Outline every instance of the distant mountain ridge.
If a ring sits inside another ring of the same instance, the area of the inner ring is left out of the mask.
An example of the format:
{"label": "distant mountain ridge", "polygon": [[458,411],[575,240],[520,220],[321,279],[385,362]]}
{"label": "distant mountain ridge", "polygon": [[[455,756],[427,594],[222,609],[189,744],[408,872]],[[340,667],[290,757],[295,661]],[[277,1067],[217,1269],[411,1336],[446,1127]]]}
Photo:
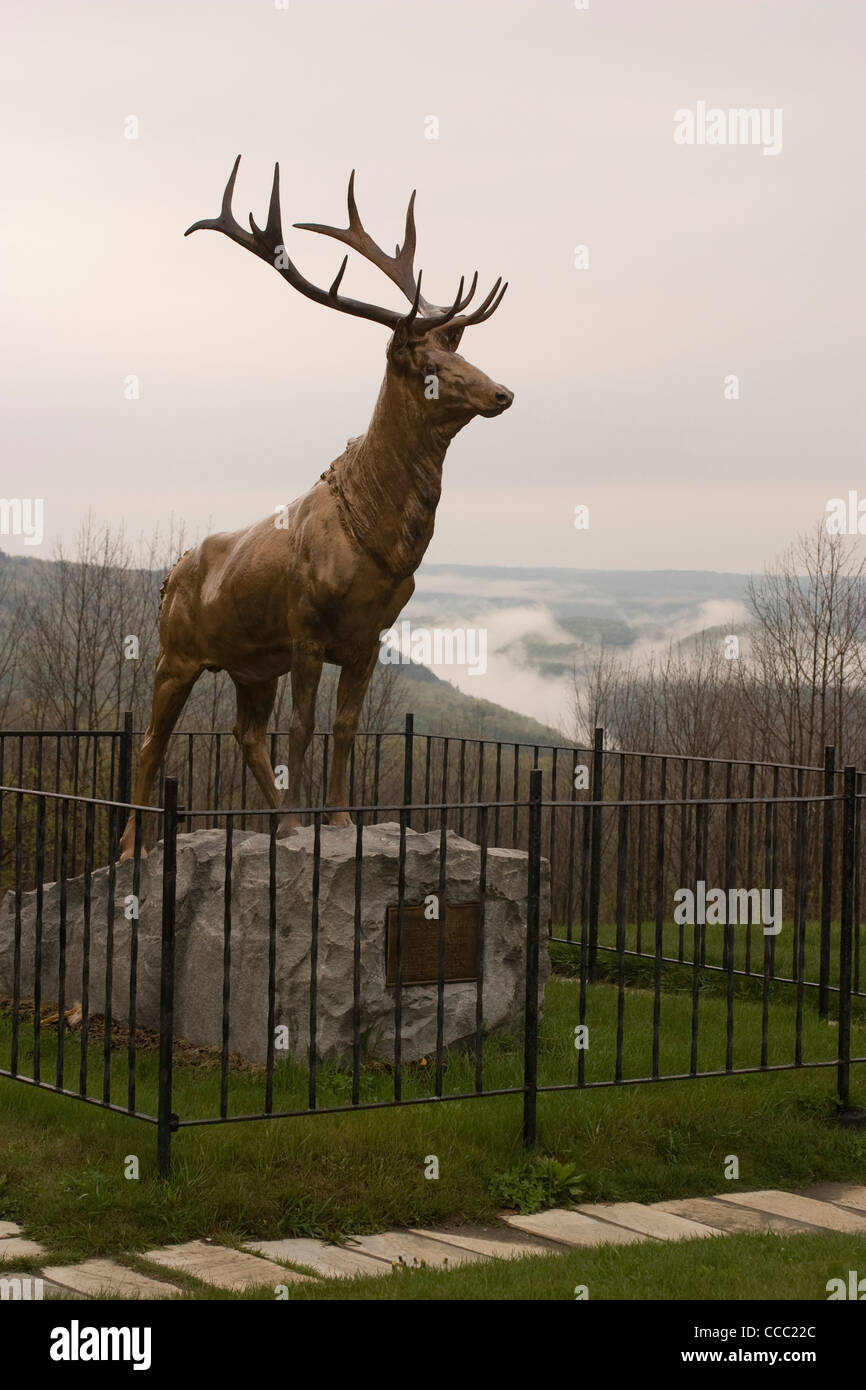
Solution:
{"label": "distant mountain ridge", "polygon": [[[701,632],[741,630],[750,621],[745,604],[750,575],[708,571],[609,571],[547,567],[505,567],[426,564],[418,571],[416,592],[402,615],[414,625],[455,627],[464,624],[486,627],[492,665],[499,667],[499,678],[492,699],[507,676],[507,667],[564,687],[602,645],[622,653],[694,640]],[[549,722],[555,691],[538,689],[533,694]]]}
{"label": "distant mountain ridge", "polygon": [[[399,678],[406,686],[404,708],[413,708],[420,731],[551,743],[557,741],[556,729],[568,725],[574,680],[602,645],[625,654],[677,642],[691,642],[700,632],[741,630],[749,622],[744,602],[750,575],[722,572],[678,570],[636,571],[424,563],[416,574],[416,591],[398,619],[413,628],[484,629],[486,671],[471,676],[465,666],[401,666]],[[38,594],[56,562],[32,556],[9,556],[0,552],[0,566],[13,583],[0,598],[0,628],[12,593],[25,591]],[[152,582],[154,606],[164,570],[140,571],[148,587]],[[150,680],[142,665],[141,679]]]}

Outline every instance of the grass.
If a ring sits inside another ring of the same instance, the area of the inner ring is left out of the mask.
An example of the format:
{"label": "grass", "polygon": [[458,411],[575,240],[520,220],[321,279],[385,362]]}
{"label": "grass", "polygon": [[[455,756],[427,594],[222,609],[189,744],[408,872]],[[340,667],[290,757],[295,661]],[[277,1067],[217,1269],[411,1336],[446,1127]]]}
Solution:
{"label": "grass", "polygon": [[[52,1261],[145,1250],[170,1242],[209,1236],[228,1242],[296,1235],[332,1238],[398,1226],[497,1220],[491,1180],[520,1163],[521,1097],[512,1096],[278,1121],[187,1129],[174,1138],[173,1179],[163,1184],[155,1175],[155,1127],[0,1078],[0,1218],[15,1220],[50,1248]],[[539,1151],[576,1166],[588,1200],[651,1200],[771,1186],[792,1189],[827,1179],[861,1182],[866,1164],[866,1133],[833,1123],[835,1070],[830,1068],[555,1093],[539,1097]],[[539,1061],[542,1085],[576,1080],[574,1028],[579,1020],[579,983],[556,975],[548,985]],[[219,1070],[210,1054],[179,1051],[175,1065],[174,1108],[183,1118],[218,1114]],[[613,1077],[618,997],[617,987],[602,981],[589,991],[587,1081]],[[624,1076],[649,1074],[653,991],[625,986]],[[688,1070],[692,1009],[690,991],[662,996],[662,1070]],[[700,1068],[724,1067],[726,1000],[709,974],[700,997]],[[485,1086],[519,1086],[522,1078],[522,1043],[497,1037],[485,1045]],[[735,1002],[734,1062],[738,1067],[759,1062],[761,1003],[744,995]],[[771,1064],[793,1060],[796,1009],[790,988],[771,1007]],[[807,995],[803,1018],[804,1058],[832,1060],[838,1044],[835,1026],[819,1020]],[[232,1075],[230,1114],[261,1111],[264,1074],[248,1067]],[[282,1063],[275,1078],[275,1109],[306,1105],[306,1078],[301,1068]],[[142,1051],[137,1063],[137,1106],[154,1114],[157,1061],[155,1051]],[[344,1104],[350,1099],[348,1074],[324,1068],[320,1077],[319,1104]],[[447,1060],[446,1092],[474,1088],[473,1060],[458,1052]],[[363,1071],[362,1100],[387,1099],[394,1084],[389,1070],[379,1065]],[[432,1066],[405,1068],[406,1096],[432,1093]],[[112,1053],[112,1099],[125,1103],[126,1053]],[[53,1080],[56,1032],[42,1029],[42,1076]],[[79,1041],[66,1037],[66,1084],[76,1085]],[[101,1046],[90,1044],[91,1091],[101,1082]],[[854,1025],[854,1056],[866,1053],[866,1025],[860,1017]],[[740,1181],[726,1182],[722,1170],[730,1153],[739,1157]],[[426,1158],[439,1157],[439,1180],[424,1179]],[[0,1021],[0,1057],[8,1056],[8,1018]],[[22,1066],[32,1045],[32,1028],[22,1029]],[[139,1159],[139,1179],[125,1177],[130,1155]],[[863,1082],[854,1068],[855,1099]]]}
{"label": "grass", "polygon": [[[794,922],[784,916],[779,934],[764,936],[761,925],[738,925],[731,928],[730,937],[733,947],[733,970],[750,970],[755,978],[750,983],[760,991],[766,949],[772,962],[772,973],[795,981],[796,977]],[[724,926],[711,925],[701,928],[665,920],[662,925],[660,955],[670,960],[692,959],[695,953],[696,933],[703,942],[706,964],[721,968],[724,963]],[[820,965],[820,923],[812,918],[805,922],[798,945],[803,964],[801,973],[804,980],[818,981]],[[636,923],[625,923],[624,939],[626,951],[640,951],[651,958],[656,951],[656,928],[654,920],[644,920],[639,935]],[[841,928],[838,919],[830,923],[829,980],[832,987],[838,985],[841,942]],[[611,919],[599,922],[599,943],[610,948],[616,948],[616,925]],[[864,974],[859,951],[854,947],[852,973],[855,989],[864,987]],[[572,938],[580,942],[580,922],[572,924]],[[567,937],[567,927],[556,926],[553,934],[559,938]],[[649,980],[654,963],[650,960],[642,963]],[[713,972],[707,971],[704,979],[712,979]],[[669,988],[669,979],[665,973],[665,989]],[[814,989],[806,989],[806,995],[816,994]],[[786,903],[790,896],[786,894],[783,899]]]}
{"label": "grass", "polygon": [[[710,1239],[604,1246],[508,1260],[484,1261],[451,1269],[405,1268],[378,1276],[360,1276],[284,1286],[290,1301],[575,1301],[578,1297],[590,1300],[663,1301],[826,1300],[828,1280],[840,1278],[848,1284],[848,1270],[866,1271],[866,1241],[861,1237],[831,1232],[799,1235],[739,1234]],[[170,1277],[182,1290],[182,1299],[213,1301],[275,1301],[276,1282],[237,1293],[216,1289],[174,1272]],[[155,1278],[166,1279],[166,1270],[140,1259],[130,1262]]]}
{"label": "grass", "polygon": [[[448,1272],[424,1268],[396,1272],[389,1277],[323,1281],[318,1285],[289,1285],[289,1298],[294,1301],[359,1300],[575,1300],[579,1287],[590,1300],[814,1300],[827,1298],[827,1281],[835,1277],[847,1280],[849,1268],[866,1272],[866,1242],[860,1237],[829,1233],[784,1236],[766,1235],[738,1235],[679,1242],[595,1247],[564,1254],[467,1265]],[[273,1288],[258,1291],[253,1296],[273,1299]]]}

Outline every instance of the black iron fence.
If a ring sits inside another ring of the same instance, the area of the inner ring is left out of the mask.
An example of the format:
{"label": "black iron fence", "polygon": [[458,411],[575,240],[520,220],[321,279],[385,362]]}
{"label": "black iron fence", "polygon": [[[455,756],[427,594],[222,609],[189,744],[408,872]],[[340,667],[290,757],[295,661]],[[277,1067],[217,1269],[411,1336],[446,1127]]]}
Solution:
{"label": "black iron fence", "polygon": [[[834,1069],[840,1106],[848,1107],[850,1064],[866,1060],[866,1021],[860,979],[861,786],[854,768],[799,768],[604,751],[599,730],[592,751],[416,735],[410,720],[399,735],[370,735],[369,758],[357,755],[354,774],[372,794],[350,803],[354,829],[327,829],[328,735],[321,735],[300,836],[284,841],[275,811],[230,800],[181,801],[181,786],[223,788],[227,773],[216,743],[207,773],[199,772],[197,735],[179,735],[187,780],[180,784],[170,752],[158,807],[131,807],[127,796],[94,796],[94,788],[128,790],[134,748],[130,730],[75,737],[79,792],[64,786],[62,734],[12,735],[16,781],[0,783],[0,861],[6,894],[0,909],[0,994],[0,1075],[107,1107],[157,1125],[160,1172],[168,1172],[172,1134],[187,1127],[512,1094],[523,1096],[524,1138],[535,1141],[537,1097],[547,1092],[810,1067]],[[178,853],[188,853],[187,832],[210,829],[211,931],[218,967],[191,991],[177,906]],[[322,899],[323,839],[337,835],[353,890],[342,908],[347,979],[341,1052],[329,1035],[333,1001],[321,993],[331,908]],[[496,875],[514,870],[514,849],[522,850],[517,1006],[494,1024],[489,995],[506,894]],[[388,893],[395,939],[371,948],[365,902],[372,835],[395,825]],[[459,899],[473,901],[474,973],[455,978],[448,962],[449,864],[463,854]],[[172,1075],[179,1047],[207,1013],[214,1059],[180,1114]],[[433,972],[419,986],[408,954],[411,915],[430,894],[442,908],[431,917]],[[291,980],[304,996],[284,1024],[288,913],[302,900],[309,926]],[[368,975],[385,970],[388,951],[387,1022],[369,1017]],[[259,895],[264,931],[251,947],[237,927],[251,893]],[[128,864],[114,862],[119,829],[131,809],[136,817],[136,853]],[[44,740],[35,767],[43,785],[27,787],[25,738]],[[418,1057],[417,1007],[418,989],[427,990],[428,1031]],[[303,874],[287,872],[286,843],[304,844]],[[540,1004],[549,951],[557,953],[560,973]],[[242,986],[252,976],[260,983],[258,1016]],[[418,835],[426,837],[426,878],[416,870]],[[242,1023],[248,1060],[240,1066],[235,1043]],[[259,875],[237,880],[255,849]],[[372,1024],[380,1031],[375,1066],[369,1066]],[[146,858],[142,846],[157,834],[161,847]]]}
{"label": "black iron fence", "polygon": [[[835,765],[835,750],[828,747],[822,767],[604,749],[604,731],[596,728],[593,748],[415,733],[413,714],[406,714],[402,730],[358,734],[349,762],[348,803],[371,808],[403,800],[419,806],[418,825],[430,829],[433,803],[448,803],[448,824],[460,834],[478,835],[478,814],[469,805],[494,804],[493,842],[526,849],[529,773],[542,771],[545,802],[575,806],[575,843],[568,818],[544,811],[542,835],[553,873],[551,921],[566,922],[570,930],[587,915],[588,902],[574,896],[575,862],[588,885],[590,860],[603,895],[614,892],[612,868],[602,873],[598,860],[615,860],[615,838],[607,817],[582,818],[578,808],[603,800],[664,801],[679,798],[682,808],[678,822],[670,826],[666,839],[668,860],[684,878],[695,843],[693,805],[697,800],[800,797],[840,792],[842,773]],[[99,731],[0,731],[0,784],[129,803],[132,790],[132,773],[142,733],[133,729],[132,712],[126,712],[121,729]],[[161,807],[166,776],[176,779],[184,805],[259,810],[266,807],[231,731],[211,730],[174,733],[160,773],[156,799]],[[321,731],[314,735],[305,763],[302,801],[306,809],[327,804],[332,735]],[[807,847],[815,881],[828,879],[822,861],[839,842],[831,799],[820,833],[812,829]],[[53,876],[58,874],[60,825],[49,807],[46,854]],[[288,730],[275,730],[268,736],[271,764],[286,773]],[[727,850],[711,824],[706,849],[709,869],[719,872]],[[791,877],[790,836],[778,836],[778,874]],[[71,832],[70,851],[73,872],[83,853],[82,829],[76,821]],[[9,863],[0,856],[0,889],[8,880]],[[742,832],[754,846],[754,812]],[[641,847],[646,843],[645,816],[636,831]],[[634,905],[639,918],[643,898]]]}
{"label": "black iron fence", "polygon": [[[413,746],[413,793],[417,803],[432,804],[444,789],[456,807],[480,800],[526,799],[529,770],[542,769],[551,801],[590,792],[596,800],[603,788],[621,798],[778,795],[780,790],[794,792],[801,773],[806,795],[841,789],[842,770],[835,767],[835,749],[826,750],[824,766],[817,766],[605,749],[603,730],[596,728],[593,747],[416,732],[412,713],[405,715],[402,728],[387,732],[359,731],[349,763],[349,802],[373,807],[401,788],[408,741]],[[144,731],[134,730],[132,713],[127,710],[120,728],[101,730],[0,730],[0,783],[129,802],[132,785],[132,770]],[[166,774],[176,778],[185,804],[261,809],[262,802],[233,733],[225,729],[174,732],[160,774],[158,802]],[[305,764],[304,797],[306,805],[322,804],[327,794],[332,735],[328,731],[314,734]],[[268,734],[271,763],[276,766],[286,763],[289,731],[277,729]]]}

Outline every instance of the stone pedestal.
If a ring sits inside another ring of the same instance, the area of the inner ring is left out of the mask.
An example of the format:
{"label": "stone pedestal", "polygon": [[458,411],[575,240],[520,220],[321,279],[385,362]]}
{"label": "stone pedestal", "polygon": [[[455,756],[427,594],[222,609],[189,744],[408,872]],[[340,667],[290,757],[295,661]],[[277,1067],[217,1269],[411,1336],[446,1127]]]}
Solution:
{"label": "stone pedestal", "polygon": [[[178,836],[174,1036],[197,1045],[220,1045],[223,1007],[225,831],[203,830]],[[266,834],[235,831],[232,860],[229,1050],[261,1064],[267,1055],[269,929],[269,839]],[[322,827],[319,875],[317,995],[317,1051],[320,1059],[344,1066],[352,1057],[356,829]],[[313,914],[313,830],[308,826],[276,844],[275,1024],[291,1055],[306,1061],[309,1047],[311,926]],[[397,903],[399,827],[389,823],[364,827],[360,919],[360,1025],[362,1057],[387,1061],[394,1057],[394,988],[386,984],[385,928],[387,909]],[[488,849],[483,969],[483,1031],[519,1032],[523,1018],[526,916],[527,855],[519,850]],[[160,844],[141,864],[138,926],[137,1027],[158,1029],[163,853]],[[126,862],[116,865],[112,913],[114,938],[112,1012],[115,1022],[128,1022],[133,865]],[[437,985],[404,985],[402,995],[402,1056],[407,1063],[435,1053]],[[406,837],[405,904],[417,904],[438,893],[440,833],[409,831]],[[109,870],[101,867],[91,875],[90,1012],[103,1013]],[[446,904],[478,902],[480,847],[448,831]],[[84,885],[81,877],[68,881],[66,920],[66,1006],[81,999]],[[444,990],[444,1039],[449,1048],[473,1039],[476,1025],[476,983],[446,983]],[[60,915],[60,885],[45,884],[42,933],[42,1002],[57,999]],[[0,993],[12,993],[14,897],[8,893],[0,910]],[[21,997],[33,997],[34,892],[23,898]],[[548,913],[549,865],[542,861],[542,938]],[[550,962],[542,939],[538,989],[542,1000]]]}

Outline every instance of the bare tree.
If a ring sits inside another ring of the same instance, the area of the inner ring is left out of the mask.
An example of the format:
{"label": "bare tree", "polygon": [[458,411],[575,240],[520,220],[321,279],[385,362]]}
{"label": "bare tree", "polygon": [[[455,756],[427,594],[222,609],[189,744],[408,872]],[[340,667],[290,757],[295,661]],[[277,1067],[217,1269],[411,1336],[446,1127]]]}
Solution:
{"label": "bare tree", "polygon": [[748,675],[742,683],[744,702],[766,755],[813,765],[821,764],[825,744],[834,743],[841,759],[863,750],[863,721],[864,561],[858,559],[853,543],[843,536],[829,534],[823,522],[799,538],[761,578],[750,583],[746,596],[754,617]]}
{"label": "bare tree", "polygon": [[25,713],[16,679],[27,644],[29,603],[18,574],[16,562],[0,552],[0,724],[5,726],[13,712],[16,718],[21,718]]}

